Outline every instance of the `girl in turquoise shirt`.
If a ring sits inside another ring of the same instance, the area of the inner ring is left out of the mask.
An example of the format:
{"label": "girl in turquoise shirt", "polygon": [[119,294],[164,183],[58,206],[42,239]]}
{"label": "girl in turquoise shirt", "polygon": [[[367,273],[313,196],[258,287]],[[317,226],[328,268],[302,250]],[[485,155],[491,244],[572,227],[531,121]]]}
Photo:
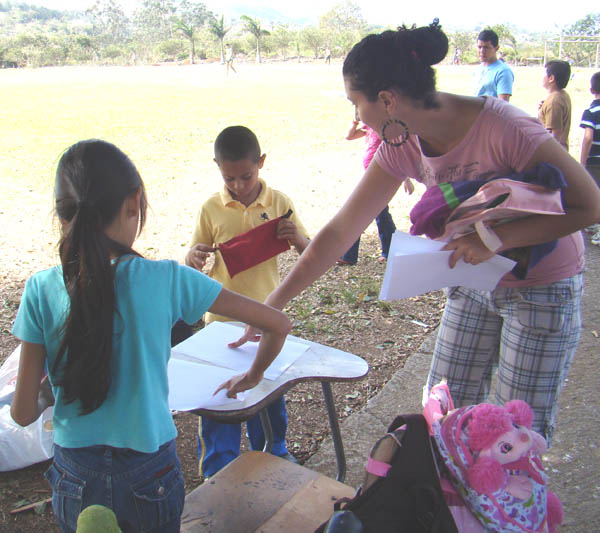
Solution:
{"label": "girl in turquoise shirt", "polygon": [[[143,182],[131,160],[113,144],[98,140],[84,140],[72,146],[61,157],[56,174],[55,191],[56,212],[61,224],[59,253],[62,265],[34,274],[26,284],[13,332],[22,342],[20,366],[11,413],[16,422],[25,426],[36,420],[44,409],[54,401],[54,462],[45,475],[53,489],[53,510],[62,531],[75,531],[78,514],[88,505],[99,504],[113,509],[123,531],[178,532],[185,494],[181,468],[175,449],[176,430],[168,406],[167,366],[170,354],[170,331],[175,321],[197,322],[207,310],[258,326],[263,332],[256,358],[248,371],[232,378],[222,385],[230,396],[259,384],[263,373],[280,350],[291,325],[285,315],[269,307],[221,288],[220,284],[193,269],[171,261],[147,261],[132,249],[133,242],[144,226],[147,202]],[[42,380],[46,367],[48,376]]]}

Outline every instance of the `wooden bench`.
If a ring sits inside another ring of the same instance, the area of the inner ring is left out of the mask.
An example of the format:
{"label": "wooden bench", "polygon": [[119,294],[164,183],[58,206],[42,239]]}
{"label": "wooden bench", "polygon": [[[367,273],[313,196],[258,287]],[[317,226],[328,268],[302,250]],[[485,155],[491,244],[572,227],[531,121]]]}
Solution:
{"label": "wooden bench", "polygon": [[312,532],[332,515],[334,501],[342,497],[352,497],[355,492],[353,488],[309,469],[264,452],[252,451],[243,454],[186,496],[182,518],[181,532],[237,533],[260,532]]}

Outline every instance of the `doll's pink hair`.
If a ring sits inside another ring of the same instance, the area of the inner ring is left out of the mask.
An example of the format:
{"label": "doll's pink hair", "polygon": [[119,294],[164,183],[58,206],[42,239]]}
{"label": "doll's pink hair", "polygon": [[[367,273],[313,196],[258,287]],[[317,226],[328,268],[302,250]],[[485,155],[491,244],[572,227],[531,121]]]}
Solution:
{"label": "doll's pink hair", "polygon": [[468,425],[469,437],[469,447],[475,452],[480,451],[489,447],[494,443],[499,436],[509,431],[512,427],[513,423],[530,428],[533,420],[533,412],[526,402],[519,400],[513,400],[506,403],[504,407],[491,404],[481,404],[474,408]]}

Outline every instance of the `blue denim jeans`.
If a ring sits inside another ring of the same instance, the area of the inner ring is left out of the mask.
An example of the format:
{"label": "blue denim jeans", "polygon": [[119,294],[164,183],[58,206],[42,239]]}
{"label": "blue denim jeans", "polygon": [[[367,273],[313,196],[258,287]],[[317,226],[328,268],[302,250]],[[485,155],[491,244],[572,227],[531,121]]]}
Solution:
{"label": "blue denim jeans", "polygon": [[132,450],[107,446],[94,446],[82,448],[65,448],[55,445],[53,463],[45,475],[53,491],[52,502],[54,514],[62,531],[75,533],[78,516],[83,509],[94,504],[106,506],[115,512],[120,527],[123,532],[149,532],[174,533],[179,531],[185,496],[184,482],[180,463],[176,453],[175,439],[162,445],[156,453],[143,453]]}
{"label": "blue denim jeans", "polygon": [[[376,222],[382,250],[382,257],[387,258],[390,246],[392,236],[396,229],[392,216],[389,211],[389,207],[387,205],[376,218]],[[360,243],[360,236],[349,250],[342,256],[343,260],[354,265],[358,260],[358,256]]]}

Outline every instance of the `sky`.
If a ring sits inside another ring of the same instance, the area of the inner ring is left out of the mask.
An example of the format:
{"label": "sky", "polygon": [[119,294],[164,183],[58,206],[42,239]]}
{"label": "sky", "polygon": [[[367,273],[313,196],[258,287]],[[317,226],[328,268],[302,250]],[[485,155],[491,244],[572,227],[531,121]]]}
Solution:
{"label": "sky", "polygon": [[[536,31],[559,31],[563,27],[569,26],[590,13],[599,13],[600,9],[594,9],[592,0],[570,0],[563,10],[549,9],[550,4],[557,5],[551,0],[542,8],[543,3],[530,0],[504,0],[500,2],[477,2],[473,0],[429,0],[425,2],[394,0],[381,1],[365,0],[354,0],[361,8],[364,17],[368,23],[386,25],[404,22],[422,25],[430,23],[437,16],[442,25],[452,29],[479,29],[486,25],[501,23],[510,23],[520,28]],[[317,21],[320,16],[343,0],[203,0],[212,12],[228,16],[228,8],[233,5],[265,6],[270,7],[291,18],[311,17]],[[28,0],[27,3],[40,5],[53,9],[77,9],[81,10],[93,5],[94,0]],[[138,0],[117,0],[129,11],[134,11],[142,2]]]}

